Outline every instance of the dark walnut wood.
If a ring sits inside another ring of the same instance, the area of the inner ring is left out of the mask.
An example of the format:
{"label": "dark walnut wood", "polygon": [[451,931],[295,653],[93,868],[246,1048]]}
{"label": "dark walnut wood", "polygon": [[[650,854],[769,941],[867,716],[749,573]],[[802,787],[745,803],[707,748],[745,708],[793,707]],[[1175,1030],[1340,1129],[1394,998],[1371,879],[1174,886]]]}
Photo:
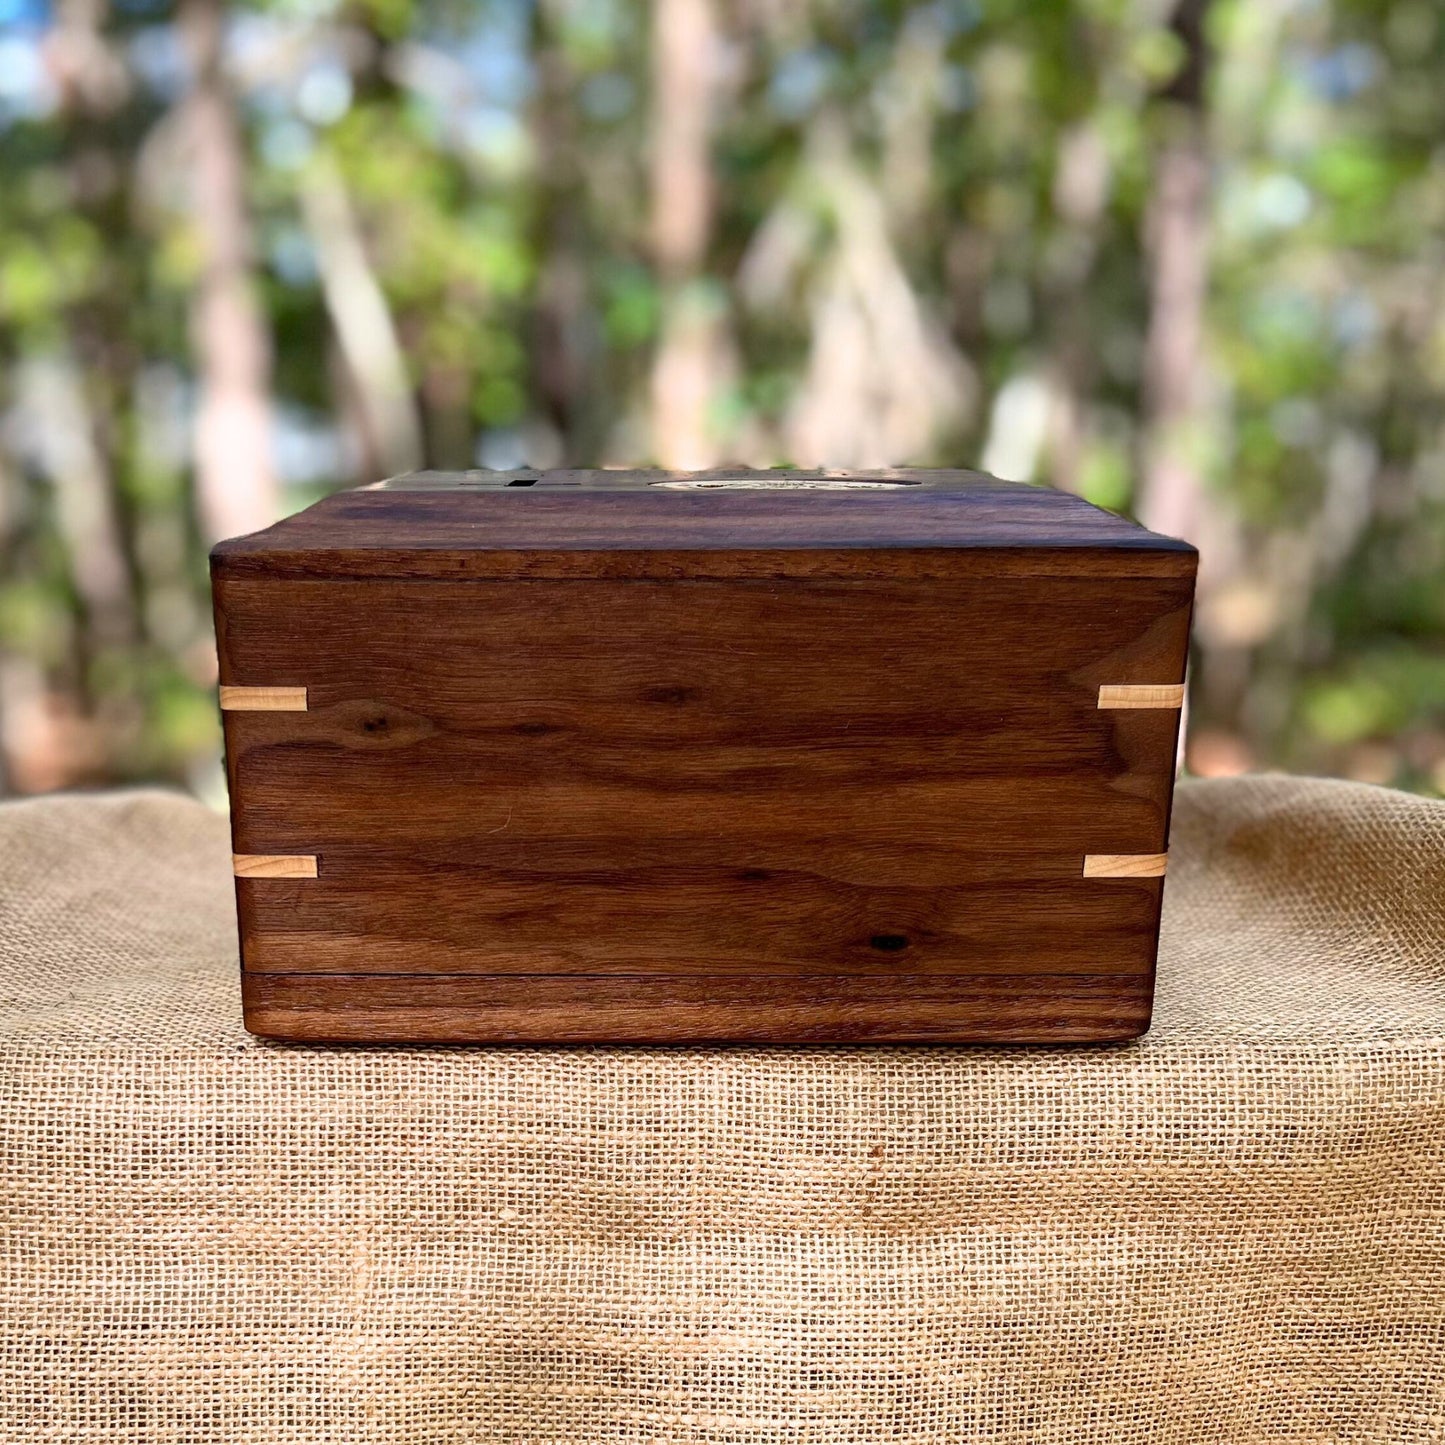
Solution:
{"label": "dark walnut wood", "polygon": [[[1065,495],[958,473],[871,473],[894,486],[788,490],[774,485],[794,474],[422,474],[338,497],[212,554],[248,1027],[267,1036],[345,1041],[1095,1040],[1131,1037],[1147,1028],[1163,878],[1176,743],[1195,553]],[[673,485],[743,476],[764,488]]]}
{"label": "dark walnut wood", "polygon": [[1108,978],[1037,974],[1020,977],[775,975],[731,976],[359,976],[247,975],[242,978],[248,1026],[264,1036],[321,1042],[545,1042],[564,1043],[793,1042],[1074,1042],[1123,1041],[1148,1028],[1151,989],[1148,976]]}

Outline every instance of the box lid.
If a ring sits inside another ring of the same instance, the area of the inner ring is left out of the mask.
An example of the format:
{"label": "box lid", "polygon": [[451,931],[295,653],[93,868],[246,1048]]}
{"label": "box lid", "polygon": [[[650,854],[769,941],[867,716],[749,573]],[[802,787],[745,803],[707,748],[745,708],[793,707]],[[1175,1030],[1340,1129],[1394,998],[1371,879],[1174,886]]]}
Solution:
{"label": "box lid", "polygon": [[358,490],[337,493],[263,531],[219,543],[211,555],[216,576],[456,578],[607,576],[849,577],[950,575],[965,565],[971,572],[1192,576],[1195,550],[1068,494],[964,470],[754,471],[733,468],[691,473],[659,470],[415,472]]}

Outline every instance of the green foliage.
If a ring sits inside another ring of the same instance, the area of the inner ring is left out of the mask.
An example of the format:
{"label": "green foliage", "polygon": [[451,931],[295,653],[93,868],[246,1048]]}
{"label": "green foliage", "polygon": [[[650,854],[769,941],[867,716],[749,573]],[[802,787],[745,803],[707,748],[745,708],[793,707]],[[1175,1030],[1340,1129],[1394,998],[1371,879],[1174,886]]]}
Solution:
{"label": "green foliage", "polygon": [[[1445,776],[1445,107],[1445,23],[1431,0],[1206,4],[1207,65],[1199,114],[1180,96],[1197,57],[1170,11],[1113,0],[845,0],[759,7],[706,6],[718,35],[702,111],[711,181],[702,251],[681,277],[661,274],[652,237],[672,198],[656,195],[657,11],[612,0],[257,0],[229,7],[224,55],[252,233],[247,283],[261,303],[286,509],[334,487],[372,480],[380,452],[337,307],[374,286],[428,464],[645,462],[657,448],[653,374],[683,315],[706,330],[710,383],[702,423],[718,457],[809,461],[803,416],[866,423],[917,403],[921,419],[877,442],[889,461],[956,464],[1003,457],[1025,480],[1056,481],[1118,511],[1138,507],[1161,433],[1148,373],[1159,255],[1149,232],[1167,158],[1198,129],[1208,147],[1207,285],[1190,414],[1170,435],[1196,473],[1210,551],[1192,707],[1195,728],[1262,763],[1345,772],[1439,790]],[[113,6],[72,91],[43,78],[0,108],[0,411],[0,734],[21,737],[32,715],[61,717],[51,742],[5,758],[0,783],[13,789],[146,775],[217,786],[204,554],[190,450],[200,371],[198,291],[206,276],[188,75],[174,10]],[[62,44],[38,9],[13,27],[16,45]],[[827,362],[838,335],[861,356],[856,394]],[[339,190],[342,218],[317,207]]]}

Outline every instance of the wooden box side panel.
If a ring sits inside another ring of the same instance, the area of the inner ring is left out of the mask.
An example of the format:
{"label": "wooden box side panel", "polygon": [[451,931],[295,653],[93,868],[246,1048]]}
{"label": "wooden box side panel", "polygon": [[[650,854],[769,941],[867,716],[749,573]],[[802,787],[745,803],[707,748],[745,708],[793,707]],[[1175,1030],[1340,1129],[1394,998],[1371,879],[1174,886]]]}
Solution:
{"label": "wooden box side panel", "polygon": [[255,1034],[283,1039],[344,1043],[522,1043],[545,1044],[997,1042],[1026,1043],[1115,1042],[1137,1037],[1149,1028],[1153,982],[1149,975],[1107,977],[1037,974],[1024,977],[911,975],[879,976],[778,975],[425,977],[244,974],[243,989],[247,1026]]}
{"label": "wooden box side panel", "polygon": [[[1093,1019],[1082,1037],[1114,1037],[1145,1022],[1162,882],[1153,864],[1165,852],[1178,706],[1102,703],[1101,688],[1178,688],[1185,652],[1190,588],[1178,579],[986,578],[920,583],[603,582],[411,583],[218,580],[216,594],[223,686],[304,694],[304,706],[229,707],[225,716],[244,956],[252,1025],[280,1017],[262,976],[305,975],[333,1005],[352,976],[424,975],[431,991],[488,976],[500,1002],[465,1004],[470,1037],[515,1037],[527,1016],[544,1037],[591,1037],[636,986],[639,1038],[667,1037],[663,999],[692,984],[713,990],[702,1034],[713,1038],[725,999],[758,1001],[737,1037],[809,1037],[776,990],[823,991],[810,1014],[840,1037],[869,1037],[854,995],[845,1007],[829,989],[927,987],[898,1037],[933,1037],[924,1016],[947,995],[948,1037],[1067,1036],[1065,1020],[964,1024],[962,1014],[1008,995],[1033,1007],[1069,997],[1068,979],[1114,990],[1126,1021]],[[536,987],[588,990],[598,983],[608,1005],[566,1034]],[[363,1010],[367,1038],[396,999],[357,980],[350,997],[390,1000]],[[395,1014],[397,1037],[442,1037],[418,1015]],[[315,1029],[296,1012],[294,987],[286,1028]]]}

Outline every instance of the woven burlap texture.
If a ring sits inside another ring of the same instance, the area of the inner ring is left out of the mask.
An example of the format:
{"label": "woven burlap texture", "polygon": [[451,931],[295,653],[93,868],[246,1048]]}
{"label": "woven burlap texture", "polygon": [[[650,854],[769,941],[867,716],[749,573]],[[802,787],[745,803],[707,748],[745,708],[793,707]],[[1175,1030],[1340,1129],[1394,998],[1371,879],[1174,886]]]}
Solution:
{"label": "woven burlap texture", "polygon": [[440,1445],[444,1442],[828,1442],[839,1445],[954,1442],[1381,1442],[1445,1440],[1445,804],[1344,784],[1271,778],[1185,785],[1177,802],[1156,1028],[1138,1045],[1074,1049],[317,1049],[251,1041],[240,1028],[226,825],[192,801],[157,793],[37,800],[0,808],[0,1441],[157,1445]]}

